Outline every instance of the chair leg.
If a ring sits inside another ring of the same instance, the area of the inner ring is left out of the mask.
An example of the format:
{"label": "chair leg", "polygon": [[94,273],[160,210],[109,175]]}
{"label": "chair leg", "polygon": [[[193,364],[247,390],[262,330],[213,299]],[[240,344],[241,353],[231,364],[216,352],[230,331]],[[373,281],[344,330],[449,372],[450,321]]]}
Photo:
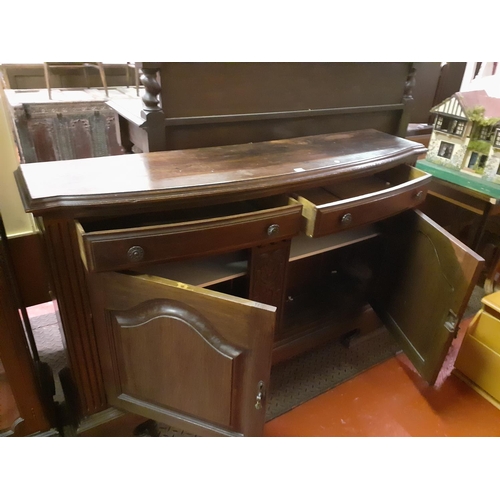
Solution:
{"label": "chair leg", "polygon": [[108,89],[106,79],[103,63],[99,61],[98,66],[101,78],[104,88],[106,96],[107,97],[109,97]]}
{"label": "chair leg", "polygon": [[49,67],[47,63],[43,63],[44,69],[44,73],[46,85],[48,92],[48,96],[50,100],[52,99],[51,94],[50,82],[49,71]]}
{"label": "chair leg", "polygon": [[139,95],[140,78],[139,71],[139,70],[136,66],[135,69],[135,79],[136,93],[138,97]]}
{"label": "chair leg", "polygon": [[90,88],[90,85],[88,75],[88,71],[87,66],[84,66],[84,75],[86,88]]}

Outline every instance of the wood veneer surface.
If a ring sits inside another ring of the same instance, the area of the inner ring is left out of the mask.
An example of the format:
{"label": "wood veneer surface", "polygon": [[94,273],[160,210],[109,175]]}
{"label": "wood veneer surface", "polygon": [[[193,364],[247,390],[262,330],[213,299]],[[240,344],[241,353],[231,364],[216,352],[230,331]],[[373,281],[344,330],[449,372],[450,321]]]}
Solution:
{"label": "wood veneer surface", "polygon": [[179,199],[189,199],[227,194],[238,195],[258,191],[264,194],[282,192],[305,183],[319,183],[333,176],[353,175],[375,171],[406,161],[414,160],[424,150],[420,144],[373,130],[358,131],[238,145],[77,160],[22,165],[16,174],[26,209],[37,214],[56,208],[87,207]]}

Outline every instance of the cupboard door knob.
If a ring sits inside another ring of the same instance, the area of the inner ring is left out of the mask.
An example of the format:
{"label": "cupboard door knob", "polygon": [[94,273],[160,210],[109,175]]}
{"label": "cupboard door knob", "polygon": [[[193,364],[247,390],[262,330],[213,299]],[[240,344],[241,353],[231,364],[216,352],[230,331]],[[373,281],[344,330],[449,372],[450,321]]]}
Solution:
{"label": "cupboard door knob", "polygon": [[353,218],[351,213],[347,213],[343,215],[341,219],[341,225],[346,226],[350,224],[351,224]]}
{"label": "cupboard door knob", "polygon": [[280,228],[281,227],[277,224],[272,224],[267,228],[267,232],[268,236],[274,236],[278,235]]}
{"label": "cupboard door knob", "polygon": [[127,253],[127,256],[130,262],[137,262],[142,260],[144,257],[144,253],[145,255],[144,249],[140,246],[134,246],[130,247]]}

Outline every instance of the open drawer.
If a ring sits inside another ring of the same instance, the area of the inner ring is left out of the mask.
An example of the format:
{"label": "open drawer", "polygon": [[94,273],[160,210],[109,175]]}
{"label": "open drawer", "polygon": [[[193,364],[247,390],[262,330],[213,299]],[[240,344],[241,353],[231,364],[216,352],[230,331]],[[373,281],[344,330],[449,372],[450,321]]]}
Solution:
{"label": "open drawer", "polygon": [[365,177],[344,181],[318,188],[300,191],[289,200],[292,205],[299,204],[303,206],[304,228],[305,232],[308,236],[315,237],[323,236],[386,218],[418,205],[423,202],[427,193],[427,185],[431,179],[431,175],[404,164],[397,167]]}
{"label": "open drawer", "polygon": [[134,224],[134,217],[121,217],[95,221],[89,220],[76,221],[76,226],[82,258],[89,271],[105,271],[127,269],[143,264],[201,256],[238,250],[261,244],[293,237],[300,231],[302,206],[298,205],[288,205],[288,197],[281,196],[186,210],[179,210],[138,216]]}

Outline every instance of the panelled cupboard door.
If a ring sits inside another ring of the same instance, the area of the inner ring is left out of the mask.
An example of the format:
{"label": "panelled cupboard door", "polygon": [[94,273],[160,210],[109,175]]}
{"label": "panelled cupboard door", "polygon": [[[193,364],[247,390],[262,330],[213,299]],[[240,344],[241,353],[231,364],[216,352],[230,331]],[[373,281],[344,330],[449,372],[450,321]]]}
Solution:
{"label": "panelled cupboard door", "polygon": [[388,329],[398,337],[405,353],[423,378],[430,384],[434,384],[464,312],[484,262],[482,258],[422,213],[416,210],[403,214],[395,226],[391,226],[380,255],[384,256],[380,274],[375,279],[374,307]]}
{"label": "panelled cupboard door", "polygon": [[247,300],[157,277],[110,272],[93,274],[89,277],[93,298],[92,308],[97,331],[99,355],[102,363],[107,397],[110,405],[159,421],[198,435],[239,435],[262,436],[265,419],[265,396],[269,383],[276,308]]}

